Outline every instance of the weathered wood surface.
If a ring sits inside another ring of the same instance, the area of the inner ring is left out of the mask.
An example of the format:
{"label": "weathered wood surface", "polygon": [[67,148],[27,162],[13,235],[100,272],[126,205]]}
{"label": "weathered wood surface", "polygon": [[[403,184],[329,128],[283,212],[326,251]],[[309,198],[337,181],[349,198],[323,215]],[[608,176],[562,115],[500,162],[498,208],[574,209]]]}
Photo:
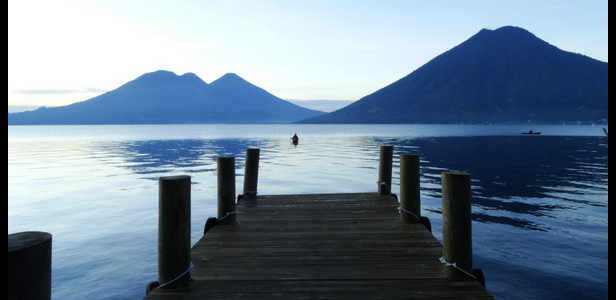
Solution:
{"label": "weathered wood surface", "polygon": [[379,299],[494,299],[477,281],[453,282],[443,278],[443,266],[439,259],[442,255],[442,245],[422,224],[407,224],[399,221],[398,203],[392,195],[362,194],[258,195],[256,200],[243,199],[237,203],[237,224],[215,226],[191,249],[191,260],[195,266],[191,274],[192,281],[188,287],[175,289],[153,289],[144,299]]}

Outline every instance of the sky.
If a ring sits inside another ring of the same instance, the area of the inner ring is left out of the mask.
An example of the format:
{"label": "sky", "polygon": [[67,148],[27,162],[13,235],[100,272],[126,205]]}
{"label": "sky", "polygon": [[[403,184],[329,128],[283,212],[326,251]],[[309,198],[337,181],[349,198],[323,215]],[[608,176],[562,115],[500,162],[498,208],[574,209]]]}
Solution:
{"label": "sky", "polygon": [[226,73],[233,73],[283,99],[306,100],[357,100],[382,88],[407,75],[444,52],[463,42],[484,28],[493,29],[510,25],[524,28],[545,41],[563,50],[582,54],[608,63],[608,0],[448,0],[171,0],[8,0],[8,105],[58,106],[86,100],[119,87],[143,74],[159,70],[168,70],[180,75],[193,72],[208,84]]}

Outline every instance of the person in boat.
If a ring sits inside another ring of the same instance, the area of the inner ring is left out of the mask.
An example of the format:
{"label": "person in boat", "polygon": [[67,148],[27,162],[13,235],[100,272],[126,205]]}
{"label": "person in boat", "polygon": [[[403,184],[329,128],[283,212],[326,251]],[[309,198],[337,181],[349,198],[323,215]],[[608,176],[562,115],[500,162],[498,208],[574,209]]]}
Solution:
{"label": "person in boat", "polygon": [[296,133],[295,133],[292,138],[292,140],[297,141],[299,139]]}
{"label": "person in boat", "polygon": [[533,134],[533,130],[531,130],[533,129],[529,130],[528,134],[529,132],[529,134]]}

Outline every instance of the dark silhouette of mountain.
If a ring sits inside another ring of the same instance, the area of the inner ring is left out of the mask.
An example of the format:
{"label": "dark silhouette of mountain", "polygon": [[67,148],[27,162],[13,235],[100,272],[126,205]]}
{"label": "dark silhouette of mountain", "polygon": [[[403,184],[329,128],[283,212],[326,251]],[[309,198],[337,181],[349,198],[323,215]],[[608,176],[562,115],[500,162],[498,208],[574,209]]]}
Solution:
{"label": "dark silhouette of mountain", "polygon": [[32,111],[8,114],[8,125],[33,124],[172,124],[223,123],[287,123],[315,116],[323,113],[298,106],[277,97],[231,73],[225,75],[208,85],[192,72],[179,76],[172,72],[162,70],[144,74],[116,89],[82,102],[75,103],[70,105],[50,108],[42,108]]}
{"label": "dark silhouette of mountain", "polygon": [[607,123],[608,113],[608,64],[582,55],[564,51],[538,38],[523,28],[507,26],[494,30],[483,29],[464,42],[435,58],[403,78],[337,111],[298,122],[303,123],[516,123],[525,122],[548,123],[573,122],[577,121]]}

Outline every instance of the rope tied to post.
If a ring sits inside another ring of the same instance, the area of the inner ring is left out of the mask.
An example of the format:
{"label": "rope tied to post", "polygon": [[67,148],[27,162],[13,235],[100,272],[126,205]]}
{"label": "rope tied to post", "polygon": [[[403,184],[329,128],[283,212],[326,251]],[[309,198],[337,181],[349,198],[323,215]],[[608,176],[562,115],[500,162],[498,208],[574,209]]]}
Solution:
{"label": "rope tied to post", "polygon": [[257,191],[245,191],[242,196],[244,197],[242,198],[251,197],[253,198],[257,196]]}
{"label": "rope tied to post", "polygon": [[439,259],[441,263],[445,264],[445,266],[452,267],[453,267],[458,270],[475,280],[478,280],[478,278],[472,274],[464,270],[457,266],[455,262],[451,263],[446,261],[444,257],[442,255]]}
{"label": "rope tied to post", "polygon": [[158,286],[157,288],[161,288],[172,283],[176,281],[187,274],[188,273],[194,268],[194,265],[191,261],[190,264],[186,271],[185,271],[181,274],[175,278],[165,283]]}
{"label": "rope tied to post", "polygon": [[222,217],[219,220],[218,218],[218,222],[222,221],[223,220],[228,217],[228,216],[233,215],[238,213],[237,209],[236,211],[228,212]]}
{"label": "rope tied to post", "polygon": [[399,207],[397,208],[399,212],[404,212],[411,215],[412,216],[418,221],[420,222],[422,221],[420,217],[416,215],[412,212],[401,207]]}
{"label": "rope tied to post", "polygon": [[430,220],[426,217],[417,216],[417,215],[410,211],[405,209],[400,206],[398,209],[399,213],[403,212],[408,214],[415,218],[418,222],[422,224],[431,232],[431,225]]}
{"label": "rope tied to post", "polygon": [[381,182],[377,182],[378,187],[379,186],[382,186],[386,188],[387,192],[390,192],[391,191],[388,185],[387,186],[387,182],[383,181]]}

